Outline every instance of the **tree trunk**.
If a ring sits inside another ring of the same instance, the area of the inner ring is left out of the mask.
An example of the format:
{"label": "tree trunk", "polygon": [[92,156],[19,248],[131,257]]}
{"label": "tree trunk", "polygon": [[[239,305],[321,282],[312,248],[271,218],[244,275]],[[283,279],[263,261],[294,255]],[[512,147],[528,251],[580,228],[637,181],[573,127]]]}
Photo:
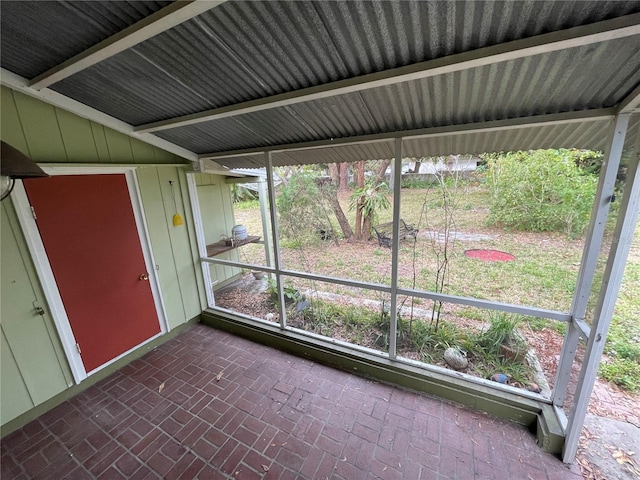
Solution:
{"label": "tree trunk", "polygon": [[372,220],[370,216],[365,216],[362,223],[362,238],[364,241],[368,241],[371,237],[371,232]]}
{"label": "tree trunk", "polygon": [[[387,168],[391,164],[391,160],[383,160],[377,171],[373,181],[372,188],[377,188],[381,184],[385,182],[385,176]],[[362,225],[360,239],[367,241],[370,239],[371,235],[372,219],[372,214],[367,216],[363,217],[361,221]],[[392,185],[388,185],[389,188],[392,188]]]}
{"label": "tree trunk", "polygon": [[[363,200],[359,199],[356,206],[355,227],[355,239],[361,242],[362,238],[362,201]],[[365,178],[364,173],[364,161],[361,160],[356,163],[356,183],[358,190],[364,187]]]}
{"label": "tree trunk", "polygon": [[332,208],[337,219],[345,239],[349,239],[353,237],[353,231],[340,205],[336,191],[332,188],[332,193],[329,194],[329,201]]}
{"label": "tree trunk", "polygon": [[414,167],[411,172],[412,173],[416,174],[420,172],[419,171],[421,166],[422,160],[416,160]]}
{"label": "tree trunk", "polygon": [[339,166],[337,163],[330,163],[332,164],[328,164],[329,174],[331,178],[331,181],[334,186],[338,187],[340,183],[340,179]]}
{"label": "tree trunk", "polygon": [[356,182],[357,188],[363,188],[364,186],[365,179],[364,170],[364,161],[361,160],[356,163]]}
{"label": "tree trunk", "polygon": [[327,193],[328,199],[332,209],[337,219],[345,239],[349,239],[353,237],[353,231],[345,215],[339,202],[337,194],[341,181],[341,169],[340,167],[342,164],[333,163],[328,165],[329,173],[332,182],[332,186]]}
{"label": "tree trunk", "polygon": [[378,170],[374,179],[373,185],[374,187],[384,182],[385,180],[385,176],[386,170],[390,164],[392,160],[388,159],[387,160],[383,160]]}
{"label": "tree trunk", "polygon": [[349,190],[348,177],[349,169],[349,165],[348,161],[343,163],[339,164],[339,191],[344,192]]}

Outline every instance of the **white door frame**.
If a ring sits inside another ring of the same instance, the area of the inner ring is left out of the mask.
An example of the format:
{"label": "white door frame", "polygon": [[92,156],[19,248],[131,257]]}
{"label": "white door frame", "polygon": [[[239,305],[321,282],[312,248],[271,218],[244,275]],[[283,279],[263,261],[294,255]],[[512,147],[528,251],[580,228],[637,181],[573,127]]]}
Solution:
{"label": "white door frame", "polygon": [[199,262],[201,266],[205,285],[205,291],[207,300],[207,304],[209,308],[215,307],[215,297],[213,293],[213,283],[210,270],[210,264],[201,261],[203,258],[207,258],[207,253],[204,229],[195,178],[195,172],[186,172],[188,190],[196,234],[196,239],[200,258]]}
{"label": "white door frame", "polygon": [[49,166],[41,164],[41,168],[50,175],[86,175],[109,174],[124,174],[128,189],[146,268],[149,275],[149,280],[161,332],[93,370],[87,372],[84,366],[56,281],[22,181],[17,181],[11,197],[27,244],[28,250],[31,255],[57,330],[76,384],[78,384],[90,375],[104,368],[147,343],[169,331],[169,327],[150,241],[146,226],[145,217],[135,172],[136,166],[102,166],[98,167],[58,166]]}

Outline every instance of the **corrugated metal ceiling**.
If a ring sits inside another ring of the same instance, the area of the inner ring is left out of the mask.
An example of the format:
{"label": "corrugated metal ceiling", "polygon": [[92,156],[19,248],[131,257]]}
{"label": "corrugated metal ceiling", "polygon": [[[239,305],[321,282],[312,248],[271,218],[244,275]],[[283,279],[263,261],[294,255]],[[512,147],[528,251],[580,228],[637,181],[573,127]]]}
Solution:
{"label": "corrugated metal ceiling", "polygon": [[[452,55],[515,40],[640,12],[640,1],[372,1],[337,2],[317,1],[227,2],[52,85],[51,89],[134,126],[217,108]],[[155,132],[157,136],[199,154],[368,135],[615,106],[640,83],[640,35],[628,37],[367,90]],[[2,34],[2,67],[29,79],[159,10],[170,2],[4,2],[0,2]],[[504,134],[479,133],[409,141],[418,151],[463,148],[449,153],[473,153],[482,149],[530,148],[517,145],[566,146],[568,141],[585,143],[575,147],[602,145],[604,122],[586,122],[519,130]],[[344,146],[321,155],[325,158],[353,158],[365,154],[388,159],[388,141],[366,147]],[[319,150],[277,153],[273,161],[308,163]],[[256,156],[229,158],[230,166],[255,165]]]}
{"label": "corrugated metal ceiling", "polygon": [[[455,154],[479,154],[487,152],[501,152],[515,150],[528,150],[542,148],[576,148],[576,144],[585,149],[604,150],[611,122],[607,120],[585,122],[576,122],[560,125],[539,126],[496,131],[462,133],[413,138],[405,138],[403,142],[403,157],[417,158]],[[393,139],[358,144],[296,150],[276,151],[272,153],[273,166],[279,166],[300,164],[354,162],[360,160],[389,159],[395,156]],[[214,162],[229,168],[257,168],[267,166],[263,152],[229,157],[212,158]],[[630,148],[637,142],[640,131],[640,115],[632,117],[624,148]]]}
{"label": "corrugated metal ceiling", "polygon": [[[477,48],[521,37],[528,29],[512,27],[513,17],[498,17],[500,32],[486,33],[483,21],[496,15],[494,3],[469,2],[473,7],[468,11],[455,6],[455,2],[385,2],[381,4],[374,2],[273,2],[232,2],[219,7],[55,85],[53,89],[134,125],[138,125],[223,106],[449,55],[470,49],[470,38],[477,38]],[[607,47],[590,46],[519,61],[525,65],[503,65],[489,68],[467,81],[483,89],[499,69],[507,73],[499,78],[546,80],[548,85],[564,84],[586,62],[584,70],[589,72],[596,89],[629,58],[629,51],[637,53],[640,42],[625,39]],[[409,49],[406,38],[389,25],[412,24],[413,13],[423,22],[413,26],[414,42]],[[539,6],[550,15],[567,16],[572,10],[558,2]],[[304,15],[317,20],[315,29],[301,32],[297,19]],[[528,31],[544,31],[540,13]],[[442,79],[445,88],[460,87],[459,79]],[[521,5],[511,13],[530,17],[532,12]],[[603,68],[602,60],[619,59],[618,63]],[[630,44],[626,51],[613,55],[618,45]],[[304,49],[305,39],[318,47],[314,50]],[[333,112],[337,121],[349,115],[343,112]],[[358,130],[340,129],[349,135],[358,134]],[[623,1],[619,6],[620,11],[631,8]],[[361,118],[367,110],[356,110]],[[330,18],[342,20],[326,24]],[[324,71],[318,71],[318,65],[325,65]],[[463,18],[455,23],[455,15]],[[380,19],[377,24],[370,17]],[[317,10],[324,12],[319,18]]]}
{"label": "corrugated metal ceiling", "polygon": [[[614,106],[640,82],[636,58],[640,49],[640,38],[618,40],[473,69],[364,91],[255,113],[157,132],[163,139],[180,144],[184,135],[197,128],[200,139],[194,151],[202,153],[257,147],[266,147],[280,144],[453,125]],[[253,135],[229,136],[230,129],[253,131]],[[212,145],[220,146],[212,150],[203,150]]]}
{"label": "corrugated metal ceiling", "polygon": [[30,80],[38,75],[141,20],[171,3],[171,1],[124,1],[20,1],[2,0],[0,6],[1,66]]}
{"label": "corrugated metal ceiling", "polygon": [[[359,160],[367,160],[388,159],[394,157],[394,140],[379,141],[358,144],[330,147],[314,148],[286,151],[277,151],[272,153],[272,162],[274,166],[297,165],[324,163],[332,163],[351,162]],[[213,159],[218,164],[230,168],[259,168],[267,166],[264,152],[255,154]]]}

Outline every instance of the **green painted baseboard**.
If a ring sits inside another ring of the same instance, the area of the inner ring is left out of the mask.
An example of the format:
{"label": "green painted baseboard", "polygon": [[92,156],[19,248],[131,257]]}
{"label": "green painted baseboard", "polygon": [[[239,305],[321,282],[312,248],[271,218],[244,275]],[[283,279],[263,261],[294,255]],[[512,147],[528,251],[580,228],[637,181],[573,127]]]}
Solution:
{"label": "green painted baseboard", "polygon": [[50,410],[102,380],[123,367],[185,331],[191,328],[200,321],[200,315],[173,329],[168,333],[157,338],[148,343],[87,378],[79,384],[74,385],[3,425],[0,428],[0,439],[25,425]]}
{"label": "green painted baseboard", "polygon": [[458,378],[416,367],[319,339],[266,324],[245,319],[235,319],[206,310],[201,317],[201,322],[209,326],[321,363],[366,377],[429,394],[489,413],[494,416],[527,426],[535,434],[542,449],[555,454],[560,454],[564,443],[564,436],[552,407],[547,403],[472,382],[462,377]]}

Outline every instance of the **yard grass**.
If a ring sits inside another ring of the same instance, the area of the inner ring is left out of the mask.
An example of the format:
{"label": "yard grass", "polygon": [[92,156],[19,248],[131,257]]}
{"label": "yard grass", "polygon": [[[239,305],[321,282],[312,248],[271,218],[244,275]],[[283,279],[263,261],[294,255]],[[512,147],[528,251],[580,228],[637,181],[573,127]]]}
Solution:
{"label": "yard grass", "polygon": [[[564,234],[519,232],[507,231],[485,225],[490,197],[488,189],[478,184],[465,185],[459,198],[455,216],[455,231],[466,235],[473,234],[486,236],[478,238],[463,236],[455,240],[444,293],[466,296],[567,312],[570,308],[584,243],[584,239],[569,239]],[[391,250],[379,246],[375,238],[366,243],[322,241],[311,233],[303,239],[280,239],[284,268],[315,273],[333,277],[389,284],[391,271]],[[637,231],[630,255],[606,347],[606,357],[601,368],[601,375],[631,391],[640,391],[640,295],[640,231]],[[432,291],[435,285],[436,256],[429,233],[441,229],[438,212],[441,204],[437,187],[424,189],[403,189],[401,193],[401,218],[421,230],[415,242],[410,238],[400,243],[399,283],[403,286]],[[243,223],[251,233],[262,231],[259,208],[256,202],[235,204],[236,223]],[[487,312],[448,304],[444,310],[444,318],[458,323],[468,321],[486,322]],[[511,253],[516,261],[491,263],[464,256],[464,250],[473,248],[493,249]],[[368,295],[374,300],[379,295],[374,292],[352,291],[347,287],[324,284],[329,293],[357,296]],[[245,246],[244,261],[264,263],[262,245]],[[529,325],[532,329],[551,328],[561,333],[565,327],[561,323],[529,318]],[[355,213],[349,210],[349,195],[342,195],[339,201],[353,226]],[[392,213],[390,209],[379,214],[378,223],[391,221]],[[429,308],[430,301],[422,300],[423,308]]]}
{"label": "yard grass", "polygon": [[637,225],[634,239],[627,263],[605,348],[606,357],[600,368],[600,376],[609,380],[632,392],[640,392],[640,252],[640,227]]}

